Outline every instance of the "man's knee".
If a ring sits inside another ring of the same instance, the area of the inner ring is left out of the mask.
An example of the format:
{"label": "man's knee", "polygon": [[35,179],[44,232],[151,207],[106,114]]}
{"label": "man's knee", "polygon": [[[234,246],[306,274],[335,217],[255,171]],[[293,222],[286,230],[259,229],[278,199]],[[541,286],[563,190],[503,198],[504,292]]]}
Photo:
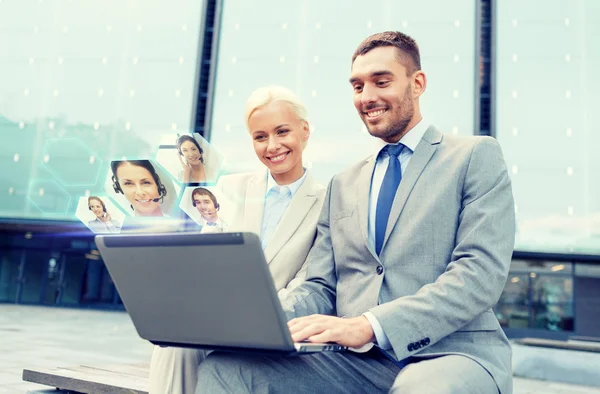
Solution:
{"label": "man's knee", "polygon": [[234,386],[238,388],[234,392],[243,392],[243,380],[241,374],[242,369],[239,364],[239,360],[233,355],[222,353],[210,353],[200,365],[198,369],[198,379],[196,389],[196,394],[207,393],[230,392]]}
{"label": "man's knee", "polygon": [[479,394],[498,393],[497,387],[493,379],[482,366],[467,357],[455,355],[451,355],[422,361],[409,365],[402,369],[397,376],[389,393],[394,394],[417,394],[421,393],[436,394]]}
{"label": "man's knee", "polygon": [[422,361],[418,363],[410,364],[400,371],[396,378],[389,394],[419,394],[423,393],[434,394],[457,394],[466,392],[465,387],[460,385],[460,383],[453,379],[449,379],[449,376],[441,371],[436,371],[436,365],[431,365],[426,361]]}
{"label": "man's knee", "polygon": [[403,368],[395,379],[391,389],[390,388],[389,394],[414,394],[423,393],[429,391],[423,391],[426,387],[422,376],[418,373],[419,371],[413,368],[411,369],[414,365],[409,365]]}

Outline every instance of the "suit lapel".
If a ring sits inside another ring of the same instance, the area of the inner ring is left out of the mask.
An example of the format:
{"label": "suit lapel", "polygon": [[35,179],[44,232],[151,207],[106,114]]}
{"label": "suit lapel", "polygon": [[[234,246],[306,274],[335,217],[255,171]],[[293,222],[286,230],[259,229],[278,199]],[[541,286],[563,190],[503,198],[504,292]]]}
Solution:
{"label": "suit lapel", "polygon": [[398,219],[415,184],[423,171],[435,152],[439,143],[442,139],[442,135],[435,127],[430,126],[417,146],[411,158],[408,166],[397,190],[387,223],[386,232],[382,248],[385,248],[388,239]]}
{"label": "suit lapel", "polygon": [[246,232],[247,231],[253,232],[260,236],[262,223],[267,180],[266,179],[267,175],[265,171],[262,171],[250,179],[246,192],[244,204],[244,219]]}
{"label": "suit lapel", "polygon": [[276,228],[272,237],[265,249],[265,258],[269,264],[277,254],[288,241],[296,231],[316,201],[317,197],[315,186],[316,184],[310,173],[307,173],[306,177],[298,190],[292,199],[284,214]]}
{"label": "suit lapel", "polygon": [[358,194],[358,209],[357,207],[360,229],[364,241],[372,255],[377,259],[379,258],[371,246],[368,237],[368,227],[369,207],[369,203],[372,177],[376,160],[375,156],[371,156],[366,161],[365,165],[362,167],[357,180]]}

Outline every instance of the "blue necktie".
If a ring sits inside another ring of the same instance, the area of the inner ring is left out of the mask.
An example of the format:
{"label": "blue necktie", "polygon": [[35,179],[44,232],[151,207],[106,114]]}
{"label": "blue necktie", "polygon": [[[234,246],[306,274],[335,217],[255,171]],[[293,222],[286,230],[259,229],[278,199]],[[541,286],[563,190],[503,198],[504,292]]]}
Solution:
{"label": "blue necktie", "polygon": [[377,256],[379,255],[383,244],[388,220],[394,198],[398,187],[402,177],[400,164],[398,157],[405,145],[399,144],[397,145],[388,145],[383,149],[387,151],[389,158],[388,166],[381,186],[377,202],[375,224],[375,244]]}

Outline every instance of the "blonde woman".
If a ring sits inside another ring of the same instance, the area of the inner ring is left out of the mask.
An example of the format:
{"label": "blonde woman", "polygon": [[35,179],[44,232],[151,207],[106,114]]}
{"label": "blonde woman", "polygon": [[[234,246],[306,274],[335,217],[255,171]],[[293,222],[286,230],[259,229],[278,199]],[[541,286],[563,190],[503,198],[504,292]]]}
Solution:
{"label": "blonde woman", "polygon": [[[303,167],[302,155],[310,134],[305,107],[290,90],[277,86],[270,86],[255,90],[247,100],[245,116],[246,124],[256,155],[266,168],[256,173],[237,174],[221,177],[217,186],[218,191],[235,204],[233,220],[227,231],[249,231],[259,234],[267,262],[279,294],[289,291],[303,281],[306,274],[305,261],[316,235],[316,223],[323,203],[325,188],[317,184],[308,170]],[[207,355],[207,351],[191,349],[154,347],[150,371],[150,394],[193,393],[196,387],[198,366]]]}

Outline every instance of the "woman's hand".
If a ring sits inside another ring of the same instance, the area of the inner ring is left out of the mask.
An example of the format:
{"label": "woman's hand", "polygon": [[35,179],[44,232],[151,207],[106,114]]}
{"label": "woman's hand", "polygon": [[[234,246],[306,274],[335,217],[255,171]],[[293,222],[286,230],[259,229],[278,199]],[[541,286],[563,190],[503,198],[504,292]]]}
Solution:
{"label": "woman's hand", "polygon": [[185,183],[189,183],[190,181],[190,177],[192,169],[191,165],[184,160],[182,155],[178,155],[178,158],[183,170],[183,182]]}

